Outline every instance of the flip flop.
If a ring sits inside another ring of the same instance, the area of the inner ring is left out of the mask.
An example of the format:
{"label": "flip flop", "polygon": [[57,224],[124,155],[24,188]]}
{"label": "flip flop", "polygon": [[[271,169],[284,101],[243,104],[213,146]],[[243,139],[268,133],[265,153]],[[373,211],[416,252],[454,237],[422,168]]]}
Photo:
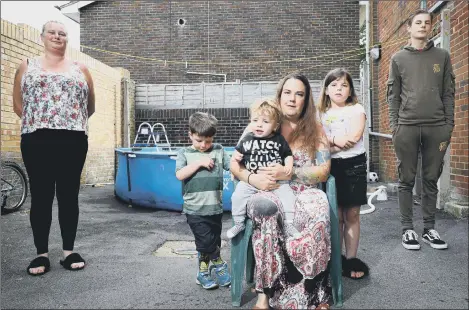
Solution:
{"label": "flip flop", "polygon": [[[357,258],[349,258],[351,259],[346,259],[342,266],[343,270],[342,275],[351,279],[356,280],[362,279],[367,276],[369,275],[369,268],[364,262]],[[351,274],[353,272],[363,272],[364,274],[363,276],[359,277],[352,277]]]}
{"label": "flip flop", "polygon": [[[49,271],[50,269],[50,261],[48,258],[48,257],[43,256],[39,256],[32,260],[27,268],[27,273],[32,276],[39,276],[43,275]],[[40,273],[32,273],[28,270],[31,268],[37,268],[39,267],[44,267],[44,271]]]}
{"label": "flip flop", "polygon": [[65,260],[60,260],[60,263],[65,269],[73,271],[77,271],[82,269],[86,266],[85,265],[81,267],[76,268],[72,268],[71,265],[75,263],[79,263],[82,262],[86,264],[84,259],[77,253],[72,253],[65,258]]}

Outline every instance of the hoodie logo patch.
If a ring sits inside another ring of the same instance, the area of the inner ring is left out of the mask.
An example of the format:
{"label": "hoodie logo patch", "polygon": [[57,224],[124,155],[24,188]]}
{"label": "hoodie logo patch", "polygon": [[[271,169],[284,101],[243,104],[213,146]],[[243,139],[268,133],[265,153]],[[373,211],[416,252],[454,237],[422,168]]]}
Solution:
{"label": "hoodie logo patch", "polygon": [[441,142],[439,146],[440,153],[442,151],[445,151],[446,150],[448,145],[447,141],[443,142]]}
{"label": "hoodie logo patch", "polygon": [[433,68],[434,73],[436,73],[440,72],[440,65],[439,64],[435,64],[434,63]]}

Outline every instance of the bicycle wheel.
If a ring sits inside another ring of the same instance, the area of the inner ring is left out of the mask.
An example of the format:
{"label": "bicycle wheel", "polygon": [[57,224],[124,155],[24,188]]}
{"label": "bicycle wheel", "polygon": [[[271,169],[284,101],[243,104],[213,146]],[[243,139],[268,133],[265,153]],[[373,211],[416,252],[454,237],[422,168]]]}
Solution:
{"label": "bicycle wheel", "polygon": [[1,181],[0,187],[1,191],[1,214],[6,214],[14,212],[18,210],[22,206],[26,199],[28,190],[28,186],[26,176],[21,167],[17,164],[13,162],[2,162]]}

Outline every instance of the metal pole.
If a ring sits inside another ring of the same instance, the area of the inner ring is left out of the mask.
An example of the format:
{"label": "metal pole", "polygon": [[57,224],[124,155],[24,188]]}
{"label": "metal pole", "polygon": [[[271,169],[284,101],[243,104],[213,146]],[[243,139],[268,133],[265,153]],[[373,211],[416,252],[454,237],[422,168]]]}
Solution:
{"label": "metal pole", "polygon": [[[444,209],[444,206],[441,206],[441,198],[446,196],[449,198],[450,197],[449,193],[451,193],[451,187],[450,164],[451,160],[450,156],[451,150],[451,143],[447,149],[444,157],[444,161],[443,170],[438,181],[437,185],[438,189],[437,202],[437,209]],[[450,33],[451,28],[450,21],[450,10],[446,8],[441,11],[441,28],[440,32],[441,40],[441,47],[449,52],[450,52]]]}
{"label": "metal pole", "polygon": [[392,139],[392,135],[388,134],[376,133],[378,132],[371,132],[370,130],[369,135],[370,135],[382,137],[390,139]]}
{"label": "metal pole", "polygon": [[[369,150],[371,143],[370,135],[371,129],[371,93],[370,58],[369,54],[370,50],[370,4],[368,0],[365,5],[366,10],[365,23],[365,29],[366,35],[365,39],[366,55],[366,64],[364,72],[366,75],[366,83],[367,105],[367,111],[366,109],[367,117],[367,126],[366,130],[367,134],[368,154],[369,155]],[[370,172],[370,166],[371,158],[367,155],[367,171]]]}
{"label": "metal pole", "polygon": [[[371,99],[371,85],[370,80],[371,82],[370,69],[369,71],[370,65],[370,58],[369,54],[370,50],[370,26],[369,28],[370,20],[370,8],[369,1],[367,1],[366,4],[366,22],[365,20],[366,26],[366,62],[367,70],[366,68],[367,76],[367,99],[368,107],[369,111],[366,112],[370,113]],[[371,115],[368,115],[367,119],[368,123],[368,128],[371,129]]]}

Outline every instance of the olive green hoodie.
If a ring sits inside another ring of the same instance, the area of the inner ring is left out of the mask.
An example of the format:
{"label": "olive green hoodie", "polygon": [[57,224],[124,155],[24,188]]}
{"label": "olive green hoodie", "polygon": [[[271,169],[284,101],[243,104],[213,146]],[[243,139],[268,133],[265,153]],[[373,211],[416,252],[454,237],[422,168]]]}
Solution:
{"label": "olive green hoodie", "polygon": [[448,125],[450,132],[454,126],[454,97],[455,89],[453,72],[449,53],[445,50],[434,46],[433,41],[429,41],[423,50],[418,50],[410,46],[406,46],[391,57],[386,99],[389,106],[389,116],[390,126],[393,133],[398,125],[424,125],[429,126]]}

